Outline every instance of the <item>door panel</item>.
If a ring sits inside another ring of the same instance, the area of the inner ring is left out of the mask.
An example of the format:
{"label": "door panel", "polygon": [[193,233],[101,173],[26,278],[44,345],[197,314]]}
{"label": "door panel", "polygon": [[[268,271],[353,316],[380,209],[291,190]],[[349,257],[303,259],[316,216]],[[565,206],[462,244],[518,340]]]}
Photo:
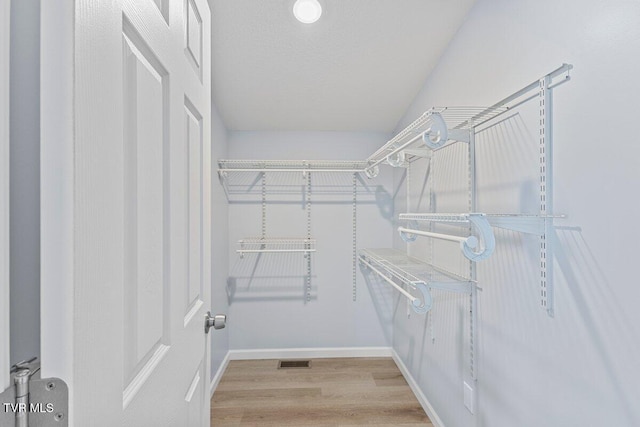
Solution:
{"label": "door panel", "polygon": [[162,15],[167,23],[169,22],[169,0],[153,0]]}
{"label": "door panel", "polygon": [[185,6],[186,27],[185,40],[185,54],[188,60],[191,64],[198,77],[202,80],[202,68],[201,70],[202,56],[203,32],[201,15],[196,0],[185,0]]}
{"label": "door panel", "polygon": [[184,139],[187,145],[187,173],[189,189],[188,207],[189,211],[188,220],[189,225],[188,242],[188,275],[185,288],[186,292],[186,307],[185,326],[193,319],[193,315],[203,303],[202,297],[203,289],[203,251],[204,237],[202,232],[203,214],[202,202],[203,198],[203,178],[202,125],[202,117],[189,99],[185,97],[185,134]]}
{"label": "door panel", "polygon": [[[164,200],[168,198],[168,190],[165,186],[165,178],[169,173],[164,163],[166,118],[164,112],[168,111],[167,98],[165,89],[168,75],[157,59],[153,57],[146,46],[138,48],[132,38],[140,45],[139,37],[126,37],[134,32],[125,26],[123,49],[124,76],[123,80],[124,106],[123,110],[124,134],[124,281],[124,323],[125,387],[129,386],[139,372],[149,373],[151,366],[144,366],[154,355],[168,345],[168,321],[170,317],[167,301],[169,290],[164,266],[167,259],[168,238],[167,234],[169,213]],[[130,399],[135,396],[130,394],[126,397]],[[142,51],[148,52],[146,58]]]}
{"label": "door panel", "polygon": [[[65,208],[73,212],[71,263],[75,274],[66,289],[73,293],[73,324],[59,333],[73,343],[68,378],[74,391],[72,416],[76,426],[208,426],[208,381],[210,367],[208,341],[203,329],[204,314],[210,307],[210,232],[210,70],[210,24],[208,4],[201,0],[122,0],[118,2],[75,0],[74,95],[74,146],[68,156],[73,159],[73,198]],[[185,55],[186,42],[191,52]],[[61,315],[51,308],[51,315]]]}
{"label": "door panel", "polygon": [[203,370],[202,364],[197,369],[189,388],[185,396],[185,400],[188,406],[187,411],[187,418],[185,423],[185,427],[202,427],[203,401],[198,397],[205,393],[204,380],[202,377]]}

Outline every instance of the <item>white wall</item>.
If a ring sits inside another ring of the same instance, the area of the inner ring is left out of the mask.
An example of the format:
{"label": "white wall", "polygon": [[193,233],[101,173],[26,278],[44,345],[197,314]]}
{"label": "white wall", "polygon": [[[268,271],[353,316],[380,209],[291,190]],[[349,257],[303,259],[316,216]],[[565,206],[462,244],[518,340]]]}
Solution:
{"label": "white wall", "polygon": [[10,190],[9,183],[10,175],[9,116],[10,102],[9,98],[10,78],[10,70],[8,58],[10,57],[10,1],[1,1],[0,6],[0,149],[0,299],[0,344],[2,348],[0,352],[0,390],[3,390],[9,386],[10,346],[10,279],[9,275],[10,263],[10,237],[9,210]]}
{"label": "white wall", "polygon": [[[211,293],[212,299],[211,310],[213,314],[228,314],[228,302],[225,290],[226,279],[228,275],[228,207],[226,198],[223,188],[219,185],[217,173],[217,163],[218,159],[227,157],[227,131],[221,119],[215,104],[212,104],[212,134],[211,138],[212,144],[212,230],[212,285]],[[211,374],[213,379],[220,367],[229,350],[229,328],[219,330],[210,329],[212,359]]]}
{"label": "white wall", "polygon": [[11,5],[11,59],[10,136],[11,188],[10,193],[10,257],[11,355],[11,364],[40,355],[40,140],[40,0],[12,0]]}
{"label": "white wall", "polygon": [[[640,145],[636,143],[636,116],[640,108],[640,4],[636,1],[554,0],[479,0],[398,127],[403,127],[432,105],[490,105],[566,62],[575,64],[571,82],[554,90],[554,130],[555,212],[566,214],[568,219],[555,221],[555,317],[551,319],[539,305],[537,238],[498,230],[496,254],[478,265],[480,326],[476,354],[478,358],[477,409],[474,417],[463,406],[463,380],[467,378],[467,298],[437,295],[431,318],[407,320],[402,312],[395,316],[394,347],[447,427],[512,427],[633,426],[640,425],[637,384],[640,379],[640,316],[636,307],[640,294],[633,266],[633,255],[639,235],[633,217],[639,211],[638,194]],[[534,101],[513,118],[479,136],[479,209],[489,211],[532,211],[536,208],[535,149],[537,126]],[[455,149],[439,153],[430,179],[435,179],[438,209],[464,209],[464,198],[451,191],[465,187],[456,172],[464,173],[464,153]],[[428,257],[428,245],[423,242],[409,249],[416,255]],[[428,211],[429,203],[414,192],[411,203]],[[440,262],[460,263],[454,255],[435,255]],[[424,164],[412,171],[423,180],[426,174]],[[398,196],[397,212],[401,211],[404,196]],[[401,187],[401,173],[396,173],[396,186]]]}
{"label": "white wall", "polygon": [[[260,179],[251,197],[238,192],[246,191],[258,174],[230,177],[229,184],[236,190],[230,195],[229,218],[229,312],[230,346],[232,350],[247,349],[370,347],[390,345],[390,314],[381,309],[387,302],[376,299],[375,288],[373,295],[357,270],[357,302],[352,302],[352,173],[343,175],[314,173],[312,177],[312,235],[317,241],[317,252],[312,255],[313,272],[311,300],[307,302],[305,296],[306,262],[302,254],[280,254],[246,255],[242,260],[235,252],[237,239],[261,235],[261,210]],[[389,138],[388,134],[372,133],[321,132],[232,132],[229,141],[229,159],[322,159],[363,160]],[[304,198],[304,181],[301,174],[273,174],[268,175],[267,214],[267,237],[306,237],[306,216]],[[367,187],[359,187],[357,211],[358,247],[389,247],[391,243],[391,221],[383,215],[380,206],[389,207],[392,176],[387,169],[376,179],[364,181]],[[291,194],[278,194],[277,190],[289,189]],[[329,188],[333,194],[321,194]]]}

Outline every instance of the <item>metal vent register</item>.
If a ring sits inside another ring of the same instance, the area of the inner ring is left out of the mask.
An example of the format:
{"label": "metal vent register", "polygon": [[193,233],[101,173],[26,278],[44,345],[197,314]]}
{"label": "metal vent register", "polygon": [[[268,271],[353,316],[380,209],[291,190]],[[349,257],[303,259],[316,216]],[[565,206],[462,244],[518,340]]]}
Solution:
{"label": "metal vent register", "polygon": [[311,361],[309,360],[279,360],[278,365],[278,369],[285,369],[306,368],[311,368]]}

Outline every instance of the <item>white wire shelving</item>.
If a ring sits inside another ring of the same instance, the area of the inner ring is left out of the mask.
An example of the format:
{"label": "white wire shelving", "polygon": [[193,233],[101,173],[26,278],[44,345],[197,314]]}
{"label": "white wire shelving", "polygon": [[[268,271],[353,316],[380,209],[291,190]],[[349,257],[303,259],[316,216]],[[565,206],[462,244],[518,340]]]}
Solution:
{"label": "white wire shelving", "polygon": [[[408,243],[415,241],[418,236],[424,236],[438,239],[459,242],[462,253],[471,261],[478,261],[486,259],[494,252],[495,246],[495,237],[491,226],[485,214],[479,213],[456,214],[434,213],[405,213],[399,215],[399,221],[408,221],[412,228],[398,227],[398,231],[402,239]],[[477,232],[478,236],[474,235],[462,236],[425,231],[417,229],[417,221],[441,222],[469,228],[470,227]]]}
{"label": "white wire shelving", "polygon": [[238,160],[222,159],[217,162],[219,167],[218,172],[222,177],[231,172],[296,172],[300,173],[313,172],[343,172],[348,173],[363,172],[368,165],[365,161],[324,160]]}
{"label": "white wire shelving", "polygon": [[497,106],[493,107],[434,107],[428,110],[417,119],[406,127],[374,153],[367,159],[368,171],[384,162],[395,167],[405,166],[412,158],[425,157],[430,150],[436,150],[443,147],[450,141],[456,141],[469,142],[469,129],[477,125],[488,121],[507,111],[507,107]]}
{"label": "white wire shelving", "polygon": [[[495,242],[492,227],[500,228],[540,236],[540,304],[550,316],[554,315],[553,269],[548,261],[553,258],[553,245],[549,244],[548,237],[553,233],[553,219],[565,217],[553,213],[553,177],[552,90],[571,80],[570,72],[574,66],[565,63],[551,72],[485,109],[469,108],[434,108],[426,112],[392,139],[368,159],[369,164],[374,166],[385,161],[392,166],[409,167],[413,159],[419,157],[431,158],[431,151],[445,146],[449,140],[466,142],[468,147],[469,212],[477,212],[475,132],[484,125],[494,123],[496,118],[532,100],[536,100],[539,110],[538,148],[539,200],[540,211],[535,214],[516,213],[482,214],[471,213],[453,214],[402,214],[399,219],[409,221],[411,225],[399,228],[402,238],[408,242],[415,240],[419,235],[459,242],[464,255],[471,261],[478,261],[491,255]],[[464,236],[442,234],[418,229],[417,221],[441,222],[468,227],[479,232],[479,236]],[[471,265],[471,270],[475,272],[475,265]]]}
{"label": "white wire shelving", "polygon": [[[325,197],[329,195],[339,197],[351,195],[355,191],[360,195],[370,198],[374,196],[375,190],[375,184],[369,185],[360,175],[365,173],[367,166],[366,161],[360,160],[240,160],[220,159],[218,163],[218,177],[229,200],[250,200],[260,194],[260,184],[261,176],[265,174],[269,175],[269,181],[268,190],[269,194],[282,198],[300,193],[300,178],[306,180],[308,174],[314,174],[313,193]],[[358,184],[354,190],[352,183],[352,175],[358,176]]]}
{"label": "white wire shelving", "polygon": [[[284,254],[303,253],[307,271],[305,279],[306,302],[311,301],[312,283],[312,265],[311,254],[316,252],[316,241],[312,236],[311,211],[311,201],[312,175],[307,170],[303,176],[305,183],[303,187],[306,218],[306,237],[299,237],[295,238],[289,237],[269,237],[267,229],[267,209],[268,205],[267,194],[267,175],[261,168],[251,185],[260,189],[261,201],[261,237],[250,237],[241,239],[237,241],[238,248],[236,250],[242,260],[246,254]],[[231,167],[236,167],[238,171],[246,171],[250,169],[251,173],[258,162],[265,167],[268,162],[264,161],[220,161],[221,165]],[[278,167],[289,166],[293,171],[294,162],[278,163]],[[269,163],[268,167],[275,167],[275,163]]]}
{"label": "white wire shelving", "polygon": [[273,238],[252,237],[237,240],[238,249],[236,251],[242,259],[245,254],[256,253],[303,253],[308,254],[316,251],[316,240],[305,238]]}
{"label": "white wire shelving", "polygon": [[[378,175],[380,164],[387,164],[394,167],[409,167],[414,160],[421,158],[433,159],[432,152],[455,143],[465,143],[468,153],[469,205],[468,213],[442,214],[438,213],[418,214],[409,213],[401,214],[400,219],[409,223],[397,229],[406,242],[414,241],[420,235],[459,243],[463,254],[470,260],[470,280],[475,281],[476,262],[488,258],[495,251],[494,227],[536,235],[540,237],[540,303],[553,317],[553,269],[546,261],[553,258],[553,249],[546,239],[553,232],[553,220],[564,216],[553,214],[552,111],[552,100],[551,91],[558,86],[570,81],[571,64],[563,64],[553,71],[488,107],[434,107],[428,110],[364,160],[218,160],[219,176],[229,198],[230,174],[243,178],[237,186],[239,194],[252,197],[257,194],[258,182],[262,179],[262,191],[263,211],[265,206],[265,174],[275,172],[274,177],[278,177],[278,173],[301,173],[307,184],[306,194],[308,211],[311,192],[309,177],[315,173],[330,175],[348,173],[353,174],[353,180],[360,179],[359,173],[371,179]],[[539,201],[540,209],[539,214],[477,213],[475,136],[478,130],[496,123],[495,119],[534,99],[539,107],[538,151],[539,155]],[[418,221],[440,222],[467,228],[468,232],[449,234],[419,229]],[[329,185],[322,187],[315,182],[315,191],[336,192],[345,191],[346,185]],[[300,184],[280,185],[283,195],[300,191]],[[269,182],[275,192],[279,187],[275,178]],[[353,185],[353,199],[358,195],[358,185]],[[265,229],[263,212],[263,237]]]}
{"label": "white wire shelving", "polygon": [[[431,238],[429,250],[433,258],[435,239],[456,242],[469,262],[468,288],[469,296],[469,377],[477,381],[476,348],[478,337],[477,261],[487,259],[495,251],[494,227],[539,236],[540,270],[540,304],[550,317],[554,314],[553,246],[548,238],[553,234],[553,219],[565,217],[553,213],[553,173],[552,90],[570,80],[571,64],[563,64],[556,69],[487,108],[467,107],[445,108],[434,107],[423,114],[396,135],[367,159],[369,169],[385,163],[393,167],[406,167],[405,181],[406,207],[411,210],[411,165],[415,159],[427,159],[430,172],[434,162],[433,151],[446,147],[454,143],[464,143],[466,147],[468,194],[468,211],[459,213],[402,213],[398,218],[404,224],[397,229],[405,243],[414,242],[420,235]],[[478,194],[476,166],[476,134],[494,124],[501,115],[514,111],[518,115],[516,108],[532,100],[536,102],[538,109],[537,173],[539,178],[539,211],[535,213],[480,213],[477,208]],[[380,253],[376,250],[361,253],[367,255],[361,262],[398,290],[402,285],[423,294],[422,300],[402,288],[404,297],[423,308],[431,303],[423,287],[435,283],[420,275],[434,271],[432,266],[422,262],[417,273],[411,270],[415,264],[411,258],[398,251]],[[429,228],[418,225],[423,221],[429,222]]]}
{"label": "white wire shelving", "polygon": [[[433,107],[425,112],[413,122],[406,127],[368,158],[365,172],[366,176],[378,174],[376,168],[384,162],[394,167],[405,167],[415,159],[429,156],[430,151],[442,148],[449,142],[470,142],[470,132],[488,122],[539,96],[540,92],[535,91],[540,88],[542,80],[547,81],[544,90],[550,90],[570,80],[569,72],[574,67],[570,64],[564,64],[539,80],[535,81],[489,107]],[[552,83],[553,79],[560,76],[565,76],[560,82]]]}
{"label": "white wire shelving", "polygon": [[362,269],[370,271],[400,292],[400,294],[411,302],[412,309],[417,313],[426,313],[431,309],[433,301],[430,291],[435,289],[458,293],[470,294],[475,285],[473,281],[412,257],[401,251],[393,249],[386,248],[384,249],[362,249],[359,253],[359,260]]}

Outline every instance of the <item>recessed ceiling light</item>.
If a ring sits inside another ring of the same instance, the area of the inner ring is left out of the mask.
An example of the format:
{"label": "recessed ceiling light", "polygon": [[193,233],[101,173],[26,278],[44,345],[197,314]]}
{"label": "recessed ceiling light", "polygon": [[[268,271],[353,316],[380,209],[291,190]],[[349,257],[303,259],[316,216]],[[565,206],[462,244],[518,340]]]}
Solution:
{"label": "recessed ceiling light", "polygon": [[315,22],[319,19],[322,14],[322,7],[318,1],[319,0],[296,0],[293,7],[293,12],[296,19],[303,23],[309,24]]}

